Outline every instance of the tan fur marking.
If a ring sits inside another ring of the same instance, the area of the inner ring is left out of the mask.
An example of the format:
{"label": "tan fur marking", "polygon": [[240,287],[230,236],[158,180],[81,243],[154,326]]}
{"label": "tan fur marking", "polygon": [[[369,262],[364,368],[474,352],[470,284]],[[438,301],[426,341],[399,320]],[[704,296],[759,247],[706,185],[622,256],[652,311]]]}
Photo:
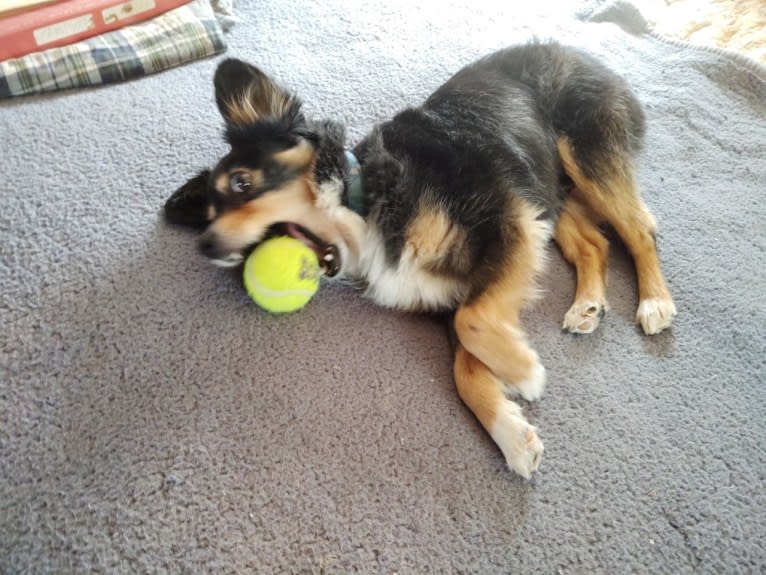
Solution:
{"label": "tan fur marking", "polygon": [[250,124],[255,122],[262,116],[255,107],[253,101],[248,97],[249,91],[246,91],[237,98],[237,99],[226,101],[227,117],[228,120],[235,124],[244,125]]}
{"label": "tan fur marking", "polygon": [[454,375],[458,393],[462,400],[472,411],[485,429],[490,430],[495,422],[499,406],[505,399],[505,395],[501,386],[488,368],[466,350],[462,345],[457,345],[454,368]]}
{"label": "tan fur marking", "polygon": [[253,123],[264,118],[279,118],[286,112],[293,100],[290,96],[281,91],[276,85],[255,81],[249,85],[242,93],[225,103],[227,112],[227,119],[235,124],[245,125]]}
{"label": "tan fur marking", "polygon": [[449,217],[443,210],[436,207],[422,209],[410,225],[407,232],[406,249],[409,249],[413,258],[420,261],[421,265],[426,265],[437,262],[447,256],[453,247],[465,241],[466,235],[465,231],[451,221]]}
{"label": "tan fur marking", "polygon": [[638,279],[640,300],[656,298],[671,300],[670,294],[661,272],[655,239],[656,222],[641,198],[632,171],[628,169],[613,176],[611,181],[602,184],[585,177],[575,160],[569,140],[561,138],[556,142],[565,171],[577,185],[577,195],[588,207],[614,227],[626,245],[634,259]]}
{"label": "tan fur marking", "polygon": [[267,193],[251,201],[237,209],[225,212],[211,225],[211,230],[220,246],[232,251],[241,249],[259,240],[270,225],[282,221],[298,222],[305,219],[305,214],[313,208],[312,196],[308,184],[305,180],[296,180],[284,187]]}
{"label": "tan fur marking", "polygon": [[228,193],[229,187],[229,183],[230,175],[227,173],[222,173],[216,177],[215,182],[215,188],[219,193],[224,194]]}
{"label": "tan fur marking", "polygon": [[302,169],[312,164],[315,156],[315,149],[308,141],[301,139],[298,144],[284,151],[274,154],[273,159],[282,165],[298,169]]}
{"label": "tan fur marking", "polygon": [[264,175],[262,170],[258,169],[251,170],[246,170],[249,177],[251,184],[252,185],[257,187],[262,185],[264,181]]}
{"label": "tan fur marking", "polygon": [[589,215],[586,207],[579,202],[573,197],[569,198],[557,223],[555,233],[555,239],[566,259],[576,267],[577,275],[577,288],[575,301],[588,300],[599,302],[605,301],[607,259],[608,255],[608,242],[595,225]]}
{"label": "tan fur marking", "polygon": [[516,200],[519,237],[500,277],[491,285],[472,303],[459,307],[455,317],[455,328],[461,344],[480,361],[489,367],[496,376],[506,383],[519,384],[533,377],[540,368],[537,355],[528,345],[520,323],[520,312],[524,306],[535,294],[535,278],[544,263],[544,248],[549,235],[548,224],[537,220],[538,211],[522,200]]}

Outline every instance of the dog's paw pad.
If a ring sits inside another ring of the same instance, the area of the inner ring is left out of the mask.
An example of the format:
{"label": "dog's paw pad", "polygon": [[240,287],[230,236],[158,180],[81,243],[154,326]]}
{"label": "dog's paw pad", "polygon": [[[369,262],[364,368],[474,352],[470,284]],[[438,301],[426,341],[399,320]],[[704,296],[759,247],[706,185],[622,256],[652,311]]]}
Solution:
{"label": "dog's paw pad", "polygon": [[600,320],[604,315],[606,310],[606,303],[592,300],[581,300],[574,303],[565,315],[563,323],[563,329],[571,333],[582,334],[587,334],[591,333],[598,327]]}
{"label": "dog's paw pad", "polygon": [[641,326],[646,335],[652,335],[660,333],[671,325],[673,319],[677,313],[675,305],[671,298],[653,298],[642,300],[639,305],[636,315],[636,320]]}
{"label": "dog's paw pad", "polygon": [[543,365],[536,361],[532,368],[528,377],[524,380],[510,386],[510,393],[518,395],[530,402],[535,401],[541,398],[545,389],[546,377],[546,371]]}

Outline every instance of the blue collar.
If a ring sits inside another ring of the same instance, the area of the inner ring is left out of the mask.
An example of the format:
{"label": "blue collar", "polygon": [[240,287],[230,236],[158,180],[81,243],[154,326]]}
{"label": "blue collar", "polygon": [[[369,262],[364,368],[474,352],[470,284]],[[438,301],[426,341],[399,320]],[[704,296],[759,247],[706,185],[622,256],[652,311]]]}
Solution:
{"label": "blue collar", "polygon": [[362,183],[362,170],[359,161],[350,150],[345,150],[345,154],[349,167],[346,195],[346,203],[349,208],[355,212],[361,215],[364,209],[364,199]]}

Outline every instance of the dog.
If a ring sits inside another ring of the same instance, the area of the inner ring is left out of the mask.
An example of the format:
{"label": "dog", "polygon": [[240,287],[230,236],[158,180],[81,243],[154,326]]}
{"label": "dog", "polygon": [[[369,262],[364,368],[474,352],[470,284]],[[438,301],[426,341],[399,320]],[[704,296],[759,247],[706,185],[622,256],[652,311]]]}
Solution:
{"label": "dog", "polygon": [[457,72],[419,106],[408,108],[376,126],[353,150],[346,150],[344,128],[336,122],[311,120],[302,113],[300,100],[255,67],[232,58],[221,62],[214,76],[215,100],[224,120],[229,152],[213,169],[200,172],[172,195],[163,208],[168,221],[204,230],[198,242],[203,254],[222,266],[237,266],[254,246],[272,234],[287,234],[300,239],[318,253],[325,275],[358,283],[372,300],[387,307],[420,312],[448,312],[455,341],[454,377],[459,395],[498,445],[511,469],[526,479],[538,468],[544,446],[512,397],[533,401],[542,397],[547,372],[530,346],[520,320],[520,311],[536,294],[535,279],[544,264],[546,245],[552,236],[577,273],[576,299],[562,321],[564,330],[581,335],[595,331],[607,308],[605,293],[608,243],[601,226],[612,226],[635,259],[640,303],[635,317],[647,335],[667,329],[677,311],[662,274],[656,248],[656,224],[637,187],[634,163],[645,133],[645,116],[639,101],[623,79],[587,53],[552,42],[535,42],[494,52]]}

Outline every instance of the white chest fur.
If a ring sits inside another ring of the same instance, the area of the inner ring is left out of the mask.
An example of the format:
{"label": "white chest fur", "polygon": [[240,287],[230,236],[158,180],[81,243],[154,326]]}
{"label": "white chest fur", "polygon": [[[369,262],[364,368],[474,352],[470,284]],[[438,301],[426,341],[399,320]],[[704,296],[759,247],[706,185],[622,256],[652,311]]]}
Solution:
{"label": "white chest fur", "polygon": [[436,275],[424,268],[420,262],[409,249],[405,248],[400,259],[395,265],[388,262],[382,236],[374,225],[368,223],[361,246],[359,273],[366,279],[368,284],[366,295],[382,306],[413,311],[436,311],[455,307],[462,295],[462,288],[459,283],[449,278]]}
{"label": "white chest fur", "polygon": [[364,279],[368,285],[366,295],[382,306],[412,311],[435,311],[454,308],[462,295],[462,288],[456,281],[436,275],[424,268],[423,264],[410,249],[405,248],[398,262],[392,265],[387,259],[383,238],[374,224],[364,222],[361,218],[341,205],[340,198],[342,183],[334,178],[320,186],[316,205],[333,219],[344,224],[356,247],[352,250],[346,242],[339,242],[344,269],[341,276]]}

